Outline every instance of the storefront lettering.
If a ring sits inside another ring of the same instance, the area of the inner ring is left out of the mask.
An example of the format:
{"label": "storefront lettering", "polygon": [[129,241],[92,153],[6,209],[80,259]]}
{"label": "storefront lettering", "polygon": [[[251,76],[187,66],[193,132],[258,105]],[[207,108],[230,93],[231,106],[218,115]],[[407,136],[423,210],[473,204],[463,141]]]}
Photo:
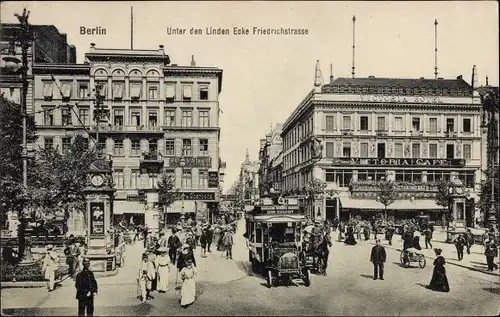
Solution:
{"label": "storefront lettering", "polygon": [[450,167],[461,167],[465,166],[465,161],[462,159],[418,159],[396,158],[339,158],[334,160],[333,165],[344,165],[367,166],[417,166]]}
{"label": "storefront lettering", "polygon": [[169,164],[167,165],[170,167],[199,167],[210,168],[212,164],[212,162],[211,157],[184,157],[182,158],[184,161],[182,166],[181,163],[181,157],[170,157],[168,160]]}
{"label": "storefront lettering", "polygon": [[185,200],[192,200],[207,201],[211,201],[215,200],[215,193],[211,192],[186,192],[182,193],[184,201]]}
{"label": "storefront lettering", "polygon": [[435,96],[431,95],[423,96],[416,95],[412,96],[386,95],[382,94],[383,95],[366,95],[360,94],[361,101],[366,102],[383,102],[406,103],[443,103],[439,96]]}

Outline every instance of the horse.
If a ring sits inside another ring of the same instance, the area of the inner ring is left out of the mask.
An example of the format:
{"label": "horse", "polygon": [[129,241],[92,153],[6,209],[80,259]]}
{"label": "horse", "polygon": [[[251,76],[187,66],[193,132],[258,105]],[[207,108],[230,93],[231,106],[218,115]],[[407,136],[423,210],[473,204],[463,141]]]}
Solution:
{"label": "horse", "polygon": [[314,237],[312,242],[313,248],[312,252],[313,258],[314,263],[317,257],[318,263],[318,273],[325,275],[327,270],[329,253],[329,249],[332,245],[331,237],[329,233],[322,233],[321,235]]}

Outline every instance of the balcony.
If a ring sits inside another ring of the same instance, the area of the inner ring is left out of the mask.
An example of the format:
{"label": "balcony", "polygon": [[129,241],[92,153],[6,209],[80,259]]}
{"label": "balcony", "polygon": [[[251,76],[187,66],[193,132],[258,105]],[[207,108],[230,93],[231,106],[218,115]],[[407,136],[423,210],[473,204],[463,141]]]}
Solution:
{"label": "balcony", "polygon": [[353,132],[355,132],[351,129],[341,129],[342,134],[345,135],[353,135]]}
{"label": "balcony", "polygon": [[143,152],[140,159],[140,164],[143,165],[147,164],[150,165],[163,165],[164,161],[164,159],[162,155],[160,153],[156,152]]}
{"label": "balcony", "polygon": [[[103,132],[120,133],[120,132],[127,133],[132,132],[153,133],[163,133],[163,131],[162,127],[158,126],[123,126],[113,125],[110,125],[102,127],[99,128],[99,132]],[[95,131],[98,129],[95,126],[91,128]]]}

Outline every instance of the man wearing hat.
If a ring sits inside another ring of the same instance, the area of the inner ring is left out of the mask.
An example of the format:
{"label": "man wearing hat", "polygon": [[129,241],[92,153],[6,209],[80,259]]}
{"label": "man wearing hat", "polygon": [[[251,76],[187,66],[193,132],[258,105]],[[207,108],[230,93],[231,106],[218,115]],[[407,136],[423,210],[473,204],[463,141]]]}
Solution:
{"label": "man wearing hat", "polygon": [[177,267],[180,272],[185,265],[186,263],[190,258],[193,262],[194,266],[196,266],[196,261],[194,255],[194,254],[189,244],[184,244],[177,260]]}
{"label": "man wearing hat", "polygon": [[76,275],[75,283],[75,287],[77,291],[76,296],[77,301],[78,300],[78,316],[84,316],[86,311],[88,316],[93,316],[94,308],[94,296],[98,291],[98,287],[97,282],[92,271],[89,269],[90,265],[90,261],[87,257],[83,261],[83,270]]}
{"label": "man wearing hat", "polygon": [[170,261],[167,255],[167,247],[161,247],[157,250],[158,254],[155,260],[155,264],[157,272],[157,279],[158,277],[157,285],[157,289],[159,293],[164,293],[169,290],[168,285],[169,281]]}
{"label": "man wearing hat", "polygon": [[147,253],[143,253],[141,263],[140,263],[137,275],[137,280],[141,293],[141,297],[143,304],[147,300],[153,298],[150,293],[152,286],[152,282],[156,276],[156,271],[153,263],[149,259]]}
{"label": "man wearing hat", "polygon": [[234,243],[233,238],[233,236],[230,228],[227,226],[224,234],[222,240],[222,242],[226,251],[226,259],[232,259],[232,248]]}
{"label": "man wearing hat", "polygon": [[54,290],[55,284],[55,276],[56,272],[59,267],[59,256],[57,252],[53,250],[53,245],[49,244],[48,246],[47,244],[47,252],[45,256],[43,265],[42,269],[45,273],[45,279],[48,280],[47,287],[49,292]]}
{"label": "man wearing hat", "polygon": [[178,250],[182,245],[182,244],[178,236],[178,231],[175,227],[172,232],[172,234],[168,239],[167,246],[169,250],[168,251],[169,256],[172,263],[175,264],[176,262]]}

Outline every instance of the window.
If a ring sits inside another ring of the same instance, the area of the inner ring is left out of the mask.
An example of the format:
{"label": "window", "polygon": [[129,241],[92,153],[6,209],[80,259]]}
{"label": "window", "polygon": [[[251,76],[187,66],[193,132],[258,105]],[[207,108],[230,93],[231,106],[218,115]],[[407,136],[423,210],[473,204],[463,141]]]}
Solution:
{"label": "window", "polygon": [[54,108],[48,108],[44,109],[44,125],[50,126],[54,125],[54,117],[53,112]]}
{"label": "window", "polygon": [[121,140],[114,140],[114,147],[113,154],[116,155],[123,155],[124,153],[124,147],[123,140],[119,139]]}
{"label": "window", "polygon": [[471,119],[469,118],[464,118],[463,121],[463,132],[472,132],[471,125]]}
{"label": "window", "polygon": [[336,170],[332,172],[328,171],[326,174],[327,182],[334,182],[340,187],[348,187],[352,178],[352,171],[350,170]]}
{"label": "window", "polygon": [[141,125],[141,114],[140,110],[132,110],[131,113],[131,125],[133,126],[140,127]]}
{"label": "window", "polygon": [[113,84],[113,99],[118,100],[116,99],[120,100],[123,98],[124,84],[123,82],[116,82],[114,83]]}
{"label": "window", "polygon": [[398,182],[410,182],[408,183],[415,182],[421,182],[422,180],[422,172],[420,171],[409,171],[403,170],[405,171],[396,171],[395,174],[395,181]]}
{"label": "window", "polygon": [[209,111],[207,110],[200,110],[199,113],[199,126],[202,127],[209,127],[210,124],[209,119]]}
{"label": "window", "polygon": [[192,152],[191,139],[183,139],[182,155],[192,155]]}
{"label": "window", "polygon": [[454,132],[454,119],[452,118],[447,118],[446,121],[447,130],[445,131],[450,132]]}
{"label": "window", "polygon": [[364,158],[368,157],[368,143],[361,143],[360,146],[360,157],[364,157]]}
{"label": "window", "polygon": [[182,179],[182,188],[192,188],[192,175],[191,170],[183,170]]}
{"label": "window", "polygon": [[394,131],[403,131],[403,118],[401,117],[395,117],[394,120]]}
{"label": "window", "polygon": [[437,120],[437,118],[429,118],[429,132],[432,133],[437,133],[438,129]]}
{"label": "window", "polygon": [[168,156],[175,156],[175,140],[173,139],[166,139],[165,142],[165,154]]}
{"label": "window", "polygon": [[350,130],[351,128],[351,116],[343,116],[343,129],[346,130]]}
{"label": "window", "polygon": [[378,143],[377,146],[377,157],[380,158],[385,158],[385,143]]}
{"label": "window", "polygon": [[326,142],[326,158],[334,158],[334,142]]}
{"label": "window", "polygon": [[470,161],[472,159],[472,155],[471,144],[464,144],[463,147],[463,152],[464,158],[466,161]]}
{"label": "window", "polygon": [[447,144],[446,147],[446,157],[449,159],[453,159],[454,157],[454,152],[455,148],[454,144]]}
{"label": "window", "polygon": [[175,84],[167,84],[166,87],[166,98],[167,102],[173,102],[175,99]]}
{"label": "window", "polygon": [[122,127],[124,124],[124,110],[122,109],[114,109],[113,113],[114,119],[114,126],[117,126]]}
{"label": "window", "polygon": [[64,153],[68,152],[71,145],[71,138],[69,137],[63,137],[62,140],[62,153]]}
{"label": "window", "polygon": [[124,188],[124,175],[123,170],[115,170],[113,173],[113,181],[116,187],[117,188],[119,189]]}
{"label": "window", "polygon": [[412,158],[420,158],[420,144],[414,143],[412,145]]}
{"label": "window", "polygon": [[156,127],[158,124],[157,116],[157,112],[155,111],[149,111],[148,114],[148,126],[151,127]]}
{"label": "window", "polygon": [[432,170],[428,170],[427,175],[427,182],[430,183],[436,182],[442,179],[446,180],[450,180],[450,172],[445,172]]}
{"label": "window", "polygon": [[98,152],[103,153],[107,152],[106,151],[106,139],[104,138],[100,138],[97,145],[98,147]]}
{"label": "window", "polygon": [[165,109],[165,120],[164,125],[167,126],[175,126],[175,109],[170,108],[166,108],[168,109]]}
{"label": "window", "polygon": [[89,109],[79,109],[79,118],[82,124],[85,125],[89,125]]}
{"label": "window", "polygon": [[84,99],[88,97],[89,97],[89,88],[88,83],[80,83],[79,86],[79,97],[80,99]]}
{"label": "window", "polygon": [[53,94],[54,82],[44,82],[43,85],[44,85],[43,92],[43,96],[45,100],[50,100],[53,98]]}
{"label": "window", "polygon": [[379,181],[386,178],[386,170],[358,170],[358,180],[365,181],[371,180],[374,181]]}
{"label": "window", "polygon": [[401,143],[395,143],[395,157],[397,158],[401,158],[405,157],[403,155],[403,144]]}
{"label": "window", "polygon": [[331,115],[327,115],[325,121],[326,119],[326,131],[334,131],[335,129],[335,116]]}
{"label": "window", "polygon": [[130,182],[130,188],[138,188],[140,183],[140,174],[139,170],[133,170],[131,171]]}
{"label": "window", "polygon": [[72,113],[71,109],[67,108],[63,108],[61,111],[62,111],[62,125],[64,126],[68,126],[72,125]]}
{"label": "window", "polygon": [[199,139],[199,155],[202,156],[208,156],[208,139]]}
{"label": "window", "polygon": [[413,118],[412,120],[412,124],[413,132],[419,132],[420,130],[420,118]]}
{"label": "window", "polygon": [[204,85],[202,86],[200,86],[199,95],[199,99],[202,100],[208,100],[208,86]]}
{"label": "window", "polygon": [[344,142],[343,145],[343,157],[351,157],[351,143],[349,142]]}
{"label": "window", "polygon": [[192,96],[192,86],[190,85],[184,85],[182,86],[183,90],[183,101],[190,101]]}
{"label": "window", "polygon": [[199,173],[199,188],[208,188],[208,171],[204,170],[200,170]]}
{"label": "window", "polygon": [[140,155],[141,149],[140,144],[140,140],[134,139],[133,139],[131,141],[131,155]]}
{"label": "window", "polygon": [[385,117],[377,117],[377,130],[380,131],[386,131]]}
{"label": "window", "polygon": [[186,110],[182,110],[182,121],[181,123],[183,127],[191,127],[192,125],[192,110],[184,109]]}
{"label": "window", "polygon": [[130,83],[130,98],[133,99],[140,99],[141,95],[142,85],[141,83]]}
{"label": "window", "polygon": [[472,169],[471,171],[459,171],[458,173],[458,177],[463,183],[466,187],[467,188],[474,188],[475,184],[475,173]]}
{"label": "window", "polygon": [[48,137],[44,137],[44,148],[45,150],[49,150],[53,148],[53,138]]}
{"label": "window", "polygon": [[152,140],[149,140],[149,152],[152,153],[157,153],[158,149],[158,140],[154,139],[150,139]]}
{"label": "window", "polygon": [[148,174],[148,182],[149,188],[157,188],[158,177],[158,173],[151,172],[149,173]]}
{"label": "window", "polygon": [[438,145],[436,144],[429,144],[429,157],[432,158],[437,158],[438,156]]}
{"label": "window", "polygon": [[361,116],[360,119],[360,130],[365,131],[369,130],[368,117],[369,116]]}
{"label": "window", "polygon": [[158,99],[158,87],[155,85],[150,85],[148,88],[148,99]]}

